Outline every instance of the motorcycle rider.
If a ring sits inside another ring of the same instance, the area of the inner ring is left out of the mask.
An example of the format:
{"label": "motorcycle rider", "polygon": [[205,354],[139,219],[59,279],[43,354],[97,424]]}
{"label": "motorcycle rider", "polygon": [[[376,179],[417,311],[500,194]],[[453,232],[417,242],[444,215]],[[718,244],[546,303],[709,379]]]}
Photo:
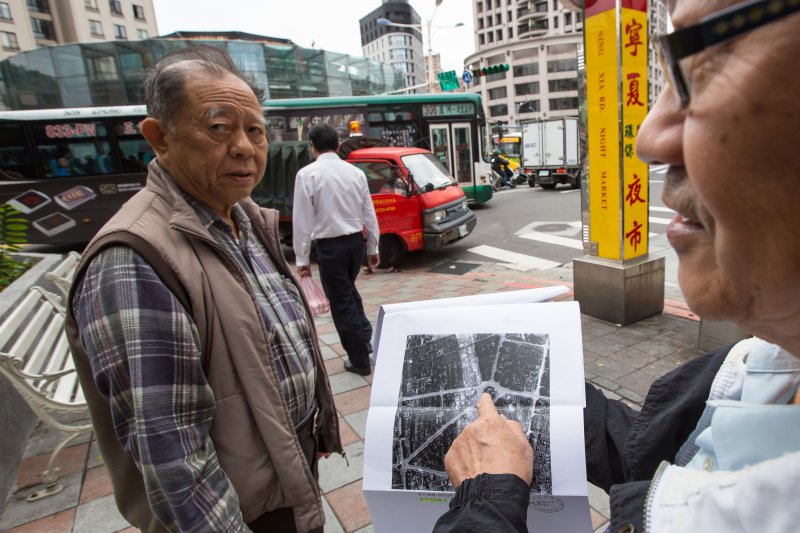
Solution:
{"label": "motorcycle rider", "polygon": [[500,157],[500,151],[496,149],[492,152],[491,165],[492,170],[498,173],[501,177],[503,181],[503,189],[509,189],[512,172],[510,169],[506,160]]}

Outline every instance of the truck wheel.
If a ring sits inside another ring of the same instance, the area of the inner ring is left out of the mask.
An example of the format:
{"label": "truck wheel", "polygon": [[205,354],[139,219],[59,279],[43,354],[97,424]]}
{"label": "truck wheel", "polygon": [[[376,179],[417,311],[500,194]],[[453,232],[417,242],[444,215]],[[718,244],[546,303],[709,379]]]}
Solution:
{"label": "truck wheel", "polygon": [[405,247],[399,239],[394,235],[387,234],[380,237],[379,246],[379,251],[380,257],[379,268],[386,268],[393,267],[398,268],[405,257],[407,253]]}
{"label": "truck wheel", "polygon": [[552,184],[541,184],[540,185],[543,189],[547,189],[550,190],[555,189],[555,188],[557,184]]}

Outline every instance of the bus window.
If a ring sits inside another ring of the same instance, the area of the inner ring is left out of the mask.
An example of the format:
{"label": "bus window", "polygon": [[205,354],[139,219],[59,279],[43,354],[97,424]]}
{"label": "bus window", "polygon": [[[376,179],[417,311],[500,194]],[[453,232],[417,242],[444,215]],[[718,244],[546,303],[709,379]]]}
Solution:
{"label": "bus window", "polygon": [[24,136],[21,126],[17,124],[2,124],[0,127],[0,171],[0,180],[17,180],[30,179],[34,178],[34,172],[31,159],[24,145]]}
{"label": "bus window", "polygon": [[112,158],[105,125],[100,122],[82,122],[58,123],[54,122],[47,124],[38,124],[33,126],[33,134],[37,145],[38,155],[46,177],[79,176],[86,175],[111,174],[117,171]]}
{"label": "bus window", "polygon": [[140,120],[130,120],[119,121],[114,123],[114,128],[121,154],[122,162],[122,171],[134,173],[141,172],[146,172],[148,163],[155,157],[155,153],[145,139],[141,136],[140,129]]}

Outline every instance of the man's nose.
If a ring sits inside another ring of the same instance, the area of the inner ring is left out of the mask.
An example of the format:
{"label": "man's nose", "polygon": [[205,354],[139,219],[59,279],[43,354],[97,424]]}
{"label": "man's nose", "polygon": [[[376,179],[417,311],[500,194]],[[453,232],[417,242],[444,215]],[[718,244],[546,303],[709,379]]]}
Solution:
{"label": "man's nose", "polygon": [[681,112],[677,95],[667,87],[662,93],[640,127],[637,138],[636,149],[638,157],[649,164],[667,164],[675,166],[683,166],[682,138],[685,115]]}
{"label": "man's nose", "polygon": [[229,147],[229,155],[234,158],[247,158],[252,157],[255,153],[255,149],[252,142],[246,132],[243,128],[237,128],[232,135]]}

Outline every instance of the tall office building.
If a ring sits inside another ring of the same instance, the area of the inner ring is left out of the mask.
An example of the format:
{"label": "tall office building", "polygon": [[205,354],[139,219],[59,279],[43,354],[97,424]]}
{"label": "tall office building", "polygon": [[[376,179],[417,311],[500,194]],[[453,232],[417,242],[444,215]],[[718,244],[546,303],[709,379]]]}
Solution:
{"label": "tall office building", "polygon": [[[481,94],[489,121],[512,124],[528,120],[577,115],[579,106],[579,61],[583,62],[583,1],[537,0],[474,0],[475,44],[476,52],[465,59],[465,64],[474,69],[495,65],[509,64],[509,71],[476,78],[470,90]],[[666,32],[666,0],[650,0],[650,34]],[[650,96],[652,102],[664,87],[664,77],[650,47]]]}
{"label": "tall office building", "polygon": [[1,0],[0,5],[0,61],[20,52],[56,45],[80,42],[88,43],[119,40],[138,40],[156,36],[158,32],[153,4],[153,0]]}
{"label": "tall office building", "polygon": [[382,0],[382,5],[359,20],[363,53],[366,58],[389,64],[403,73],[405,86],[410,87],[424,85],[426,81],[425,61],[423,48],[422,33],[418,28],[412,28],[379,24],[378,19],[386,19],[395,23],[421,25],[421,18],[407,0]]}

